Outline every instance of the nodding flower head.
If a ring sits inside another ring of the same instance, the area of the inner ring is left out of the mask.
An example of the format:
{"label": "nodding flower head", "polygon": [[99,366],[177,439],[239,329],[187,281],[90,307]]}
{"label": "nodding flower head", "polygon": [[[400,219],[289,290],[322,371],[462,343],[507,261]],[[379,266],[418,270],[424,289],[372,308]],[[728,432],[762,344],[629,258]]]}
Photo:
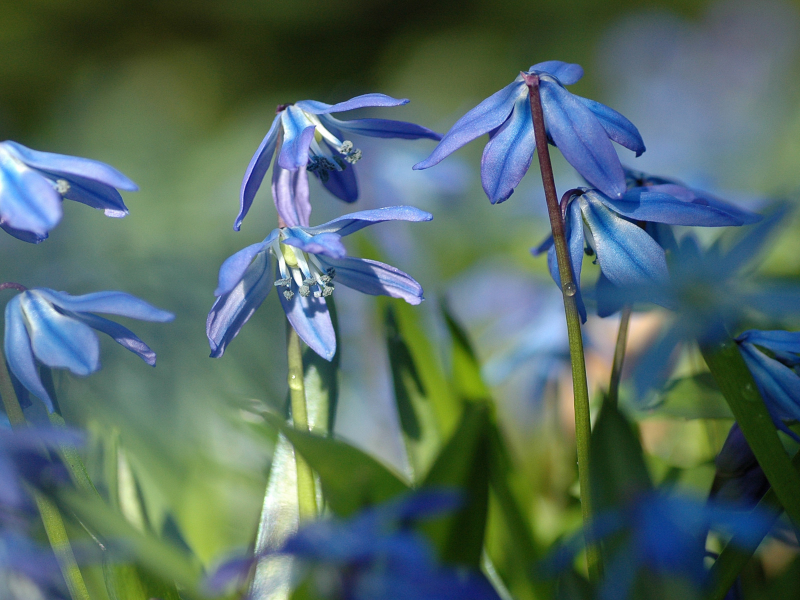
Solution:
{"label": "nodding flower head", "polygon": [[348,214],[316,227],[293,226],[274,229],[264,241],[247,247],[228,258],[220,268],[217,298],[208,316],[207,333],[213,357],[221,357],[227,346],[275,286],[280,290],[279,299],[290,323],[304,342],[322,357],[330,361],[336,352],[336,339],[325,299],[332,294],[336,282],[370,295],[384,295],[403,299],[412,304],[419,304],[423,298],[421,285],[401,270],[377,261],[347,257],[341,238],[372,224],[391,220],[426,221],[433,219],[431,214],[410,206],[397,206]]}
{"label": "nodding flower head", "polygon": [[343,121],[333,117],[333,113],[368,107],[388,107],[406,104],[408,100],[395,99],[381,94],[365,94],[334,105],[311,100],[279,105],[271,127],[249,164],[242,183],[240,198],[241,208],[234,225],[234,230],[239,230],[272,161],[273,155],[277,155],[272,174],[272,194],[278,212],[286,226],[308,226],[311,209],[308,196],[307,172],[313,173],[330,193],[347,202],[354,202],[358,197],[358,187],[353,166],[360,160],[362,153],[348,137],[352,134],[374,137],[411,139],[424,138],[439,140],[441,135],[424,127],[406,122],[372,118]]}

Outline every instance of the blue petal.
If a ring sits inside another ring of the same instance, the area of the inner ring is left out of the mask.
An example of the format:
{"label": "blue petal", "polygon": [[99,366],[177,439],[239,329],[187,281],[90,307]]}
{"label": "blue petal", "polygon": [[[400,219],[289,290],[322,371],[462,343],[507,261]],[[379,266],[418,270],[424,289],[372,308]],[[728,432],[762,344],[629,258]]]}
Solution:
{"label": "blue petal", "polygon": [[646,149],[644,143],[638,130],[628,119],[616,111],[601,103],[585,98],[578,96],[574,96],[581,102],[594,114],[610,139],[619,144],[635,152],[637,157],[641,155]]}
{"label": "blue petal", "polygon": [[363,293],[374,295],[384,295],[395,298],[401,298],[410,304],[417,305],[423,300],[423,291],[421,285],[407,274],[389,265],[372,260],[346,257],[338,259],[320,255],[319,261],[326,267],[333,267],[335,271],[334,284],[340,283]]}
{"label": "blue petal", "polygon": [[360,108],[371,107],[392,107],[406,104],[410,101],[407,99],[396,99],[386,95],[378,93],[370,93],[355,97],[349,100],[332,105],[317,101],[311,100],[305,100],[295,103],[295,106],[309,113],[318,115],[338,112],[342,112]]}
{"label": "blue petal", "polygon": [[47,366],[66,368],[76,374],[85,376],[99,369],[99,343],[96,336],[87,325],[62,314],[37,290],[31,290],[20,294],[20,305],[24,313],[29,329],[32,348],[35,356]]}
{"label": "blue petal", "polygon": [[65,292],[59,292],[44,288],[36,288],[35,292],[53,304],[65,310],[76,312],[96,312],[113,314],[147,321],[162,322],[168,322],[174,320],[174,314],[157,308],[142,300],[124,292],[112,291],[97,292],[78,296],[72,296]]}
{"label": "blue petal", "polygon": [[299,293],[295,293],[288,301],[283,294],[279,294],[279,299],[290,323],[302,340],[315,352],[326,360],[331,361],[336,351],[336,338],[328,309],[324,299],[315,297],[311,295],[303,297]]}
{"label": "blue petal", "polygon": [[62,204],[61,197],[55,190],[49,180],[36,171],[19,162],[7,148],[8,141],[0,145],[0,222],[14,229],[31,232],[39,236],[45,236],[59,221],[62,215]]}
{"label": "blue petal", "polygon": [[308,226],[311,212],[311,205],[309,199],[308,177],[306,167],[302,166],[294,170],[286,170],[276,163],[273,167],[272,182],[272,193],[274,202],[279,218],[283,220],[283,226]]}
{"label": "blue petal", "polygon": [[251,245],[237,252],[225,260],[220,268],[217,288],[214,292],[214,296],[220,296],[229,292],[242,280],[256,255],[264,251],[268,251],[269,246],[280,232],[276,229],[262,242]]}
{"label": "blue petal", "polygon": [[314,137],[316,127],[308,118],[303,111],[293,106],[289,106],[280,115],[283,128],[283,139],[278,155],[277,164],[285,169],[292,170],[307,165],[309,157],[309,146]]}
{"label": "blue petal", "polygon": [[635,392],[635,399],[640,408],[648,395],[648,392],[653,389],[660,390],[671,374],[674,364],[675,350],[684,340],[686,336],[684,331],[679,324],[672,326],[657,339],[636,361],[631,377]]}
{"label": "blue petal", "polygon": [[736,225],[752,224],[761,221],[763,217],[756,213],[741,208],[728,202],[724,201],[704,192],[699,192],[676,183],[665,183],[646,186],[647,191],[656,192],[661,192],[669,194],[687,202],[692,202],[698,204],[704,204],[725,213],[729,215],[737,221]]}
{"label": "blue petal", "polygon": [[761,391],[765,401],[770,404],[771,413],[782,419],[800,419],[800,377],[790,368],[767,356],[750,343],[741,343],[740,348],[743,356]]}
{"label": "blue petal", "polygon": [[67,179],[73,175],[83,179],[89,179],[102,184],[127,191],[137,191],[138,187],[135,183],[119,171],[104,163],[89,159],[59,154],[36,151],[12,141],[7,141],[2,144],[11,147],[20,160],[31,167],[59,175],[65,175]]}
{"label": "blue petal", "polygon": [[[63,175],[61,177],[69,183],[69,190],[63,194],[63,198],[85,204],[93,208],[103,210],[106,216],[114,218],[119,218],[127,216],[128,212],[121,195],[115,188],[104,183],[73,175]],[[53,179],[57,180],[60,176],[51,172]]]}
{"label": "blue petal", "polygon": [[269,130],[251,159],[243,179],[240,191],[240,210],[234,225],[234,230],[239,231],[243,220],[250,208],[257,192],[260,187],[270,165],[276,146],[278,138],[278,132],[281,121],[280,115],[276,115]]}
{"label": "blue petal", "polygon": [[608,198],[594,189],[588,193],[614,211],[632,220],[656,222],[674,225],[715,227],[740,225],[741,221],[727,213],[709,205],[685,201],[665,193],[645,191],[649,188],[634,188],[624,194],[623,198],[615,199]]}
{"label": "blue petal", "polygon": [[583,76],[584,72],[580,65],[573,63],[567,63],[562,61],[552,60],[538,63],[530,67],[529,72],[543,72],[548,73],[558,79],[562,85],[568,85],[573,84],[580,80]]}
{"label": "blue petal", "polygon": [[727,252],[723,261],[719,265],[720,273],[731,275],[756,257],[767,242],[771,240],[776,227],[782,223],[789,211],[787,205],[783,205],[767,216],[760,222],[749,229],[748,233]]}
{"label": "blue petal", "polygon": [[447,133],[428,158],[414,165],[413,169],[418,170],[428,168],[438,163],[454,151],[480,136],[489,132],[501,126],[509,116],[519,95],[527,95],[527,88],[521,80],[516,80],[482,102],[459,119]]}
{"label": "blue petal", "polygon": [[257,254],[236,286],[229,292],[220,296],[215,302],[207,318],[206,330],[212,353],[209,355],[213,358],[221,357],[230,341],[236,337],[243,326],[262,303],[272,288],[273,279],[269,251]]}
{"label": "blue petal", "polygon": [[[565,223],[565,234],[567,238],[571,264],[573,272],[573,279],[577,288],[575,298],[582,322],[586,322],[587,314],[581,291],[580,280],[584,250],[584,232],[580,206],[578,201],[573,200],[569,206]],[[561,280],[556,255],[555,246],[551,246],[548,251],[548,266],[551,276],[561,289]]]}
{"label": "blue petal", "polygon": [[591,230],[598,261],[603,272],[612,284],[623,288],[640,284],[664,284],[668,279],[668,275],[665,252],[649,235],[636,225],[624,219],[609,209],[602,203],[587,194],[578,199],[581,205],[583,217]]}
{"label": "blue petal", "polygon": [[612,284],[601,270],[595,288],[595,298],[597,306],[597,315],[602,318],[608,317],[621,310],[625,306],[624,292]]}
{"label": "blue petal", "polygon": [[533,256],[538,256],[543,253],[546,252],[553,246],[554,242],[552,234],[551,234],[537,246],[531,249],[530,251]]}
{"label": "blue petal", "polygon": [[299,228],[290,228],[286,230],[286,236],[282,241],[282,243],[301,249],[305,252],[317,255],[322,255],[333,258],[341,258],[346,256],[346,250],[341,241],[341,235],[334,233],[323,233],[315,235],[310,235]]}
{"label": "blue petal", "polygon": [[351,203],[358,199],[359,192],[357,180],[354,166],[349,166],[341,171],[333,171],[329,172],[328,177],[322,184],[328,191],[336,197],[346,202]]}
{"label": "blue petal", "polygon": [[386,221],[394,221],[398,220],[415,222],[432,220],[433,216],[429,213],[411,206],[393,206],[347,214],[316,227],[302,228],[311,235],[317,235],[321,233],[337,233],[343,237],[370,225]]}
{"label": "blue petal", "polygon": [[22,241],[37,244],[48,238],[48,234],[38,235],[32,232],[16,229],[0,221],[0,228],[1,228],[12,236]]}
{"label": "blue petal", "polygon": [[4,349],[9,369],[18,380],[22,383],[24,387],[44,402],[50,412],[54,412],[54,406],[52,400],[43,385],[41,381],[22,312],[19,295],[11,299],[7,304],[5,310],[5,326]]}
{"label": "blue petal", "polygon": [[548,133],[566,159],[590,184],[612,197],[620,197],[626,190],[625,176],[616,153],[603,126],[591,111],[576,97],[555,82],[542,77],[540,87],[544,115]]}
{"label": "blue petal", "polygon": [[490,139],[483,152],[481,163],[481,177],[483,189],[493,204],[504,201],[512,194],[531,164],[535,145],[529,98],[525,95],[518,98],[511,115],[500,128],[490,134]]}
{"label": "blue petal", "polygon": [[149,365],[155,366],[156,362],[156,353],[131,331],[125,327],[119,324],[99,316],[87,313],[71,313],[69,317],[79,320],[89,326],[108,335],[123,347],[139,356]]}
{"label": "blue petal", "polygon": [[344,121],[325,115],[320,117],[322,123],[327,126],[331,125],[341,130],[370,137],[408,139],[426,139],[441,140],[442,135],[427,128],[416,124],[402,121],[369,118]]}
{"label": "blue petal", "polygon": [[768,331],[758,330],[748,330],[736,337],[736,341],[743,342],[765,347],[774,352],[790,353],[795,354],[800,353],[800,332],[792,332],[781,330]]}

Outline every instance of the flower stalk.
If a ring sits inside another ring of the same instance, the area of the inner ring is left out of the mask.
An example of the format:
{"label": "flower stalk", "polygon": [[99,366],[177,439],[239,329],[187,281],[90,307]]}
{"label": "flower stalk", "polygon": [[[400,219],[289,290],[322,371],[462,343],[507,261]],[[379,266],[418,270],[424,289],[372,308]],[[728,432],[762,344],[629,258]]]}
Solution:
{"label": "flower stalk", "polygon": [[[572,369],[578,466],[582,514],[584,525],[588,527],[592,519],[589,478],[589,449],[591,430],[589,398],[580,317],[575,297],[578,287],[574,279],[565,232],[564,222],[555,185],[539,88],[539,75],[523,73],[523,78],[528,88],[535,141],[559,271],[567,324]],[[596,581],[601,571],[600,555],[596,545],[587,543],[587,559],[590,578]]]}
{"label": "flower stalk", "polygon": [[622,310],[612,366],[608,391],[605,401],[614,406],[618,405],[619,388],[625,357],[629,325],[632,309],[631,305],[626,305]]}

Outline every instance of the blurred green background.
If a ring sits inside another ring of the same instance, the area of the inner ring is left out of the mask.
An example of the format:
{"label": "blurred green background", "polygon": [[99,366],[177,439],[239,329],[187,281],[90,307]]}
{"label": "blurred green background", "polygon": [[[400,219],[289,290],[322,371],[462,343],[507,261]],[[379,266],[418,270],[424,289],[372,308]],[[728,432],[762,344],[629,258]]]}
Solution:
{"label": "blurred green background", "polygon": [[[626,165],[682,179],[758,209],[768,197],[796,198],[800,168],[800,4],[780,1],[651,2],[491,0],[358,1],[156,0],[32,0],[0,3],[0,135],[36,149],[90,157],[114,165],[139,184],[141,192],[124,195],[131,215],[115,221],[82,205],[66,202],[64,218],[45,243],[35,246],[0,236],[0,279],[80,293],[106,289],[125,290],[178,314],[172,325],[137,323],[132,327],[159,354],[156,370],[104,339],[102,371],[85,380],[60,373],[57,383],[66,419],[92,429],[100,439],[117,429],[157,520],[172,511],[193,550],[207,562],[252,540],[268,471],[270,447],[249,433],[239,410],[254,400],[279,408],[286,394],[284,318],[273,293],[220,360],[209,359],[204,327],[220,263],[236,250],[263,239],[277,222],[267,184],[239,233],[232,231],[242,174],[273,118],[275,105],[310,98],[333,103],[374,90],[413,101],[407,106],[368,114],[417,122],[444,132],[467,110],[535,63],[552,59],[581,63],[587,74],[571,91],[602,101],[628,116],[639,128],[649,149],[640,159],[621,149]],[[363,199],[348,208],[312,182],[313,225],[353,209],[405,203],[434,212],[433,223],[382,225],[349,240],[353,254],[385,259],[421,281],[429,301],[419,308],[435,335],[442,327],[431,316],[440,298],[474,269],[514,268],[546,282],[546,262],[527,253],[545,235],[543,201],[535,165],[510,201],[492,208],[482,192],[477,171],[482,144],[474,143],[428,172],[409,170],[432,149],[433,143],[356,139],[366,156],[359,166]],[[343,383],[337,431],[402,469],[401,447],[388,379],[381,321],[372,301],[338,287],[336,296],[342,324]],[[783,234],[766,266],[773,274],[795,277],[800,270],[797,222]],[[523,461],[535,447],[556,455],[569,472],[570,451],[535,446],[527,422],[507,423]],[[599,366],[591,383],[604,379],[614,322],[591,324]],[[501,414],[515,415],[534,401],[518,391],[499,399]],[[702,444],[675,459],[682,465],[704,462],[715,451]],[[581,182],[557,155],[557,185],[562,191]],[[669,458],[681,439],[662,451]],[[467,322],[475,333],[482,324]]]}

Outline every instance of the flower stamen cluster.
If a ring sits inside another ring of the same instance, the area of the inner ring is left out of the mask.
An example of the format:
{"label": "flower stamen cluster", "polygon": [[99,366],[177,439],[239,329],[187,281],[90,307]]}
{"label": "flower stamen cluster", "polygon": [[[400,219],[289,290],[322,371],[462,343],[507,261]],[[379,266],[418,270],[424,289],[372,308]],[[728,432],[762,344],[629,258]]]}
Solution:
{"label": "flower stamen cluster", "polygon": [[278,268],[281,278],[274,281],[274,286],[287,288],[282,292],[286,300],[291,300],[295,293],[292,289],[292,281],[296,284],[300,297],[308,297],[311,293],[311,288],[315,287],[319,288],[312,293],[315,298],[328,297],[333,293],[334,287],[332,283],[336,270],[332,267],[325,268],[315,256],[299,249],[282,243],[281,240],[287,237],[285,231],[281,230],[281,235],[270,243],[270,250],[278,262]]}

